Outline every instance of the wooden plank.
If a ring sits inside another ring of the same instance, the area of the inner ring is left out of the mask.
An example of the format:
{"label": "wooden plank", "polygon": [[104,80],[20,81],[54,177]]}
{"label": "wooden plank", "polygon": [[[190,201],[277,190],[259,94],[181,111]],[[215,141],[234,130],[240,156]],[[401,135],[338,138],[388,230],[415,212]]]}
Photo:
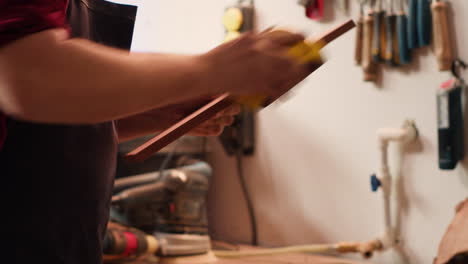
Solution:
{"label": "wooden plank", "polygon": [[[214,117],[219,112],[234,104],[234,99],[227,93],[225,93],[200,108],[194,112],[145,143],[127,154],[124,158],[129,162],[142,162],[166,146],[192,130],[204,122]],[[329,43],[353,28],[355,24],[353,20],[349,20],[344,23],[331,30],[320,37],[315,41],[321,41],[325,45]],[[280,97],[278,96],[275,100]]]}
{"label": "wooden plank", "polygon": [[[283,255],[262,256],[256,257],[234,258],[231,259],[227,258],[222,259],[221,257],[215,264],[239,264],[243,263],[248,264],[266,264],[270,263],[277,264],[301,264],[305,263],[316,264],[366,264],[364,263],[370,264],[368,262],[364,262],[354,261],[348,259],[308,254],[287,254]],[[236,245],[236,250],[254,250],[259,248],[247,245]],[[218,244],[214,241],[214,245]]]}
{"label": "wooden plank", "polygon": [[178,122],[172,126],[135,149],[127,154],[125,157],[128,162],[141,162],[152,156],[152,155],[204,122],[212,118],[219,112],[225,109],[233,104],[233,101],[229,98],[229,94],[226,93],[218,97]]}
{"label": "wooden plank", "polygon": [[355,261],[341,258],[309,255],[305,254],[293,254],[289,255],[264,257],[254,257],[234,259],[218,259],[213,261],[210,257],[208,261],[203,261],[203,259],[196,256],[192,257],[178,258],[168,258],[160,259],[149,257],[151,258],[141,258],[136,260],[122,261],[118,263],[127,264],[375,264],[375,263]]}
{"label": "wooden plank", "polygon": [[351,19],[334,28],[327,32],[317,39],[314,41],[320,41],[324,43],[325,45],[332,42],[333,41],[347,32],[356,26],[354,21]]}
{"label": "wooden plank", "polygon": [[[214,264],[370,264],[372,262],[352,260],[343,258],[305,254],[291,254],[253,257],[233,258],[217,258],[210,254],[206,254],[204,255],[198,255],[182,257],[169,257],[157,259],[151,256],[147,257],[143,257],[138,260],[123,261],[122,264],[178,264]],[[249,250],[256,249],[255,247],[243,245],[237,245],[237,250]]]}
{"label": "wooden plank", "polygon": [[253,257],[234,259],[219,259],[215,264],[365,264],[361,262],[354,261],[338,258],[308,255],[306,254],[290,254],[292,255],[273,256],[257,257]]}

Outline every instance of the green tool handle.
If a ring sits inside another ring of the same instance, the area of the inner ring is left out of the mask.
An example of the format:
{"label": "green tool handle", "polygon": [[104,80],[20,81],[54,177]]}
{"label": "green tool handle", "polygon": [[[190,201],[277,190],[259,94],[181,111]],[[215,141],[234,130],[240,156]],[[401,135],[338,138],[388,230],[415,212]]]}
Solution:
{"label": "green tool handle", "polygon": [[431,42],[432,36],[432,24],[431,5],[429,0],[418,0],[417,6],[418,14],[417,20],[418,32],[418,42],[420,46],[429,46]]}
{"label": "green tool handle", "polygon": [[408,41],[408,46],[410,49],[414,49],[419,47],[418,39],[417,20],[417,13],[418,15],[417,8],[417,0],[409,0],[409,4],[408,9],[409,12],[408,17],[408,28],[407,26],[408,31],[407,35]]}
{"label": "green tool handle", "polygon": [[411,51],[408,46],[408,37],[407,32],[408,22],[407,17],[405,14],[401,14],[397,16],[397,37],[399,53],[399,58],[400,64],[404,64],[403,65],[411,63]]}

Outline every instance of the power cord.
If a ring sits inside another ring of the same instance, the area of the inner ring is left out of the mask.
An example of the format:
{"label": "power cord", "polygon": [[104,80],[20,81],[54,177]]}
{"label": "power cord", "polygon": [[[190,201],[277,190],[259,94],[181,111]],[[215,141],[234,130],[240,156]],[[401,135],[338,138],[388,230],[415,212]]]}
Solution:
{"label": "power cord", "polygon": [[159,177],[162,177],[163,173],[164,170],[168,168],[169,163],[172,159],[175,154],[177,149],[180,145],[182,141],[180,138],[175,144],[173,148],[167,155],[161,164],[159,170]]}
{"label": "power cord", "polygon": [[254,246],[258,245],[258,239],[257,224],[256,217],[250,193],[247,186],[243,169],[243,148],[244,136],[242,131],[241,122],[238,122],[237,126],[236,126],[238,134],[239,141],[237,147],[235,155],[236,157],[237,172],[242,191],[246,201],[246,204],[250,220],[251,228],[252,241],[251,242]]}

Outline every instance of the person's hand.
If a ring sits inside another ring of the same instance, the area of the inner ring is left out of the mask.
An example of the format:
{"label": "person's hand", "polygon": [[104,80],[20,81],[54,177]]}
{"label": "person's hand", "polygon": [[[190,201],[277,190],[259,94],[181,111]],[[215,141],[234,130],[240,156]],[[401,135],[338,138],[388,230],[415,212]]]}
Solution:
{"label": "person's hand", "polygon": [[235,116],[240,113],[241,109],[239,105],[234,105],[221,112],[219,112],[216,116],[209,120],[205,122],[190,132],[189,135],[196,136],[219,136],[224,130],[228,126],[232,125],[234,121]]}
{"label": "person's hand", "polygon": [[[226,127],[231,125],[234,121],[236,115],[240,114],[241,108],[239,104],[235,104],[218,113],[212,118],[205,122],[201,124],[190,132],[189,131],[189,135],[196,136],[217,136],[221,134]],[[189,101],[180,103],[167,106],[163,108],[156,109],[151,112],[147,112],[146,115],[164,116],[167,118],[168,116],[170,120],[173,120],[171,124],[185,117],[192,112],[208,102],[210,99],[203,98],[199,98]]]}
{"label": "person's hand", "polygon": [[218,88],[217,92],[228,92],[234,95],[257,94],[274,97],[282,94],[293,87],[320,66],[320,63],[304,64],[299,63],[297,59],[288,54],[288,50],[294,45],[304,40],[304,35],[283,31],[279,32],[273,31],[266,31],[258,34],[252,33],[247,33],[232,41],[219,46],[207,53],[201,56],[208,66],[206,73],[210,75],[210,83],[208,84]]}
{"label": "person's hand", "polygon": [[[208,102],[208,99],[195,99],[191,101],[166,106],[166,107],[154,109],[140,114],[117,120],[117,126],[119,138],[121,142],[146,135],[153,134],[158,131],[163,131],[191,113]],[[188,134],[195,136],[217,136],[221,134],[226,126],[233,124],[234,116],[240,113],[240,105],[232,105],[232,106],[219,113],[214,117],[195,128]]]}

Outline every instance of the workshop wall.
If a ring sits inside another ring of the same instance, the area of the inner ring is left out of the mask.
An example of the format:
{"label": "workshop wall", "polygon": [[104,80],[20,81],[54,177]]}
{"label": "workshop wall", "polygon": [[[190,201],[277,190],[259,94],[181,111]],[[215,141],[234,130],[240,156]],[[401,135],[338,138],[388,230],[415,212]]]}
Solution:
{"label": "workshop wall", "polygon": [[[259,113],[257,125],[257,147],[255,156],[244,159],[248,186],[251,191],[258,223],[259,241],[264,246],[335,242],[345,240],[369,240],[383,233],[382,201],[380,193],[370,193],[369,175],[377,171],[379,164],[376,130],[381,127],[399,127],[406,118],[414,119],[420,132],[421,146],[404,156],[403,244],[402,251],[407,257],[406,263],[419,264],[431,263],[443,234],[454,213],[454,206],[468,195],[468,160],[452,172],[438,170],[436,107],[435,89],[450,77],[449,73],[438,73],[436,60],[430,49],[419,50],[414,65],[403,70],[385,68],[382,80],[377,85],[362,82],[362,70],[354,64],[354,31],[329,45],[324,51],[328,60],[322,67],[296,89],[295,96],[286,102],[268,107]],[[156,51],[189,53],[205,51],[221,42],[223,38],[221,16],[227,1],[212,0],[196,1],[171,0],[161,1],[144,0],[138,12],[133,49],[137,51]],[[248,243],[250,237],[249,219],[237,177],[234,159],[225,155],[217,140],[212,140],[214,151],[210,158],[216,172],[210,197],[210,214],[211,228],[215,238]],[[301,30],[309,34],[320,33],[345,20],[346,16],[336,11],[327,22],[315,22],[305,18],[303,9],[293,1],[256,0],[259,29],[272,25],[284,25]],[[468,1],[452,0],[460,58],[468,59],[468,33],[464,28],[468,14]],[[374,263],[391,264],[406,262],[394,251],[375,256]],[[358,14],[357,1],[351,1],[353,18]]]}

